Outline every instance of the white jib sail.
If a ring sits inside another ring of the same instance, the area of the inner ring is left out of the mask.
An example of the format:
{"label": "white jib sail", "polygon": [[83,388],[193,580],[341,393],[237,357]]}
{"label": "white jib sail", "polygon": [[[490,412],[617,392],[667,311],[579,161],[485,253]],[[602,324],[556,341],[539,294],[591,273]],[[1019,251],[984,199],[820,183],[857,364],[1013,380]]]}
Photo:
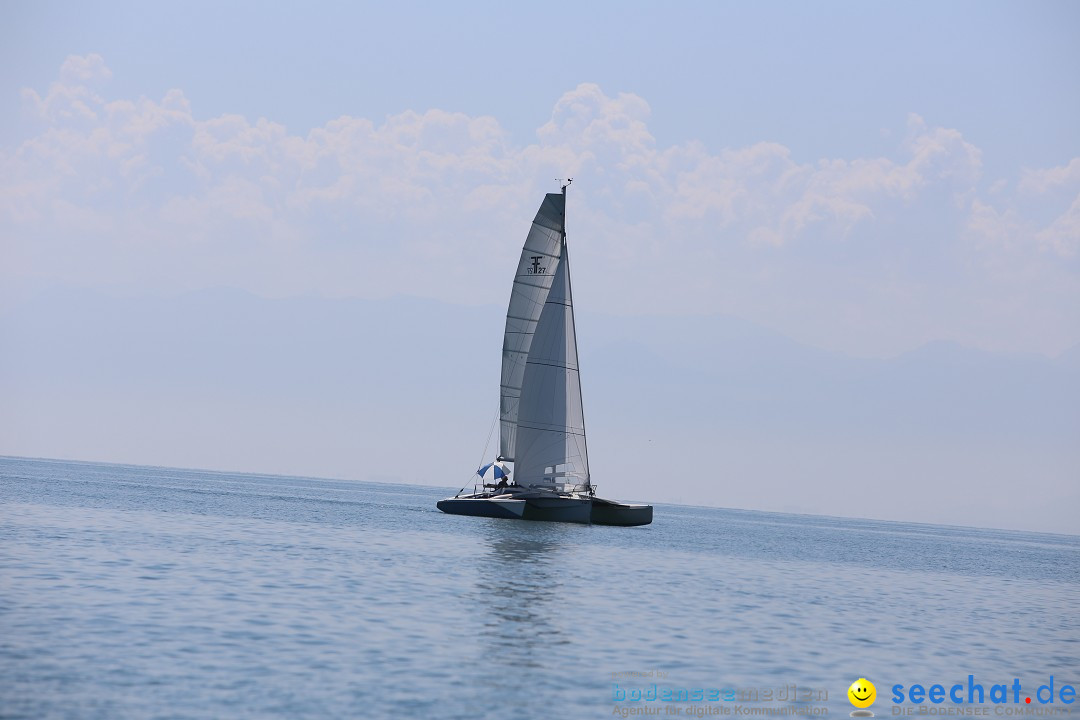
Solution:
{"label": "white jib sail", "polygon": [[560,490],[582,489],[590,484],[570,281],[568,253],[563,242],[562,260],[558,265],[532,340],[522,380],[517,422],[515,476],[518,484],[547,486]]}
{"label": "white jib sail", "polygon": [[523,378],[535,331],[559,265],[564,227],[565,197],[562,193],[547,194],[535,218],[523,248],[515,276],[506,319],[503,347],[500,398],[500,457],[513,461],[516,457],[519,408]]}

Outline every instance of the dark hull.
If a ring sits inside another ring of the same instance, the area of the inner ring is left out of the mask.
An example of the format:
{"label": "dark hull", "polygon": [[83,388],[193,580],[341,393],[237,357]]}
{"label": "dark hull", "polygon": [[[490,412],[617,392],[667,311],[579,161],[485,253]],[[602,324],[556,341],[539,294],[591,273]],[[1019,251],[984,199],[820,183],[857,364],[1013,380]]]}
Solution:
{"label": "dark hull", "polygon": [[582,523],[586,524],[590,522],[591,510],[589,499],[565,498],[536,498],[526,500],[522,519],[543,521]]}
{"label": "dark hull", "polygon": [[637,526],[651,524],[653,515],[653,509],[651,505],[623,504],[597,498],[593,500],[590,519],[593,524],[621,526]]}
{"label": "dark hull", "polygon": [[465,497],[451,498],[437,502],[438,509],[449,514],[495,518],[621,526],[636,526],[650,524],[652,520],[652,506],[623,504],[599,498],[550,496],[546,497],[517,497],[508,500],[505,495],[498,500],[491,497]]}
{"label": "dark hull", "polygon": [[437,502],[438,509],[448,514],[509,519],[518,519],[522,517],[503,504],[494,502],[487,499],[471,499],[451,498]]}

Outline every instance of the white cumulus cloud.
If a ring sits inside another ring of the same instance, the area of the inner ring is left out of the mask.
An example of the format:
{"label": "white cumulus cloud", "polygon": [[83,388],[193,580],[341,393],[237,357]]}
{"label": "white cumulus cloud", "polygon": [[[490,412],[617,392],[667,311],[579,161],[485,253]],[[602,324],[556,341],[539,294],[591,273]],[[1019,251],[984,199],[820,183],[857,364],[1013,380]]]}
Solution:
{"label": "white cumulus cloud", "polygon": [[[713,152],[697,141],[663,146],[649,130],[650,107],[644,98],[583,83],[560,97],[531,144],[514,145],[496,118],[438,110],[405,110],[382,121],[342,115],[301,136],[269,118],[201,117],[178,88],[160,98],[108,98],[109,69],[99,55],[69,57],[45,93],[28,88],[22,95],[38,121],[31,136],[5,139],[0,152],[0,205],[5,283],[26,289],[51,284],[95,285],[159,292],[224,283],[272,296],[303,292],[371,296],[406,293],[464,302],[502,302],[506,290],[475,281],[506,270],[542,193],[555,190],[555,177],[576,177],[569,221],[578,263],[596,279],[582,289],[598,309],[626,312],[696,313],[725,312],[748,316],[819,344],[878,353],[939,337],[962,338],[979,344],[1052,350],[1077,341],[1076,311],[1044,312],[1046,306],[1080,305],[1074,258],[1080,233],[1080,158],[1049,169],[1032,169],[1012,183],[981,191],[982,152],[957,130],[934,126],[914,113],[907,120],[906,136],[890,157],[836,157],[800,164],[786,146],[765,142]],[[1003,288],[1039,282],[1057,294],[1031,303],[1004,329],[986,309]],[[1062,191],[1049,216],[1025,213],[1024,197]],[[1025,327],[1024,312],[1041,316],[1036,326]]]}

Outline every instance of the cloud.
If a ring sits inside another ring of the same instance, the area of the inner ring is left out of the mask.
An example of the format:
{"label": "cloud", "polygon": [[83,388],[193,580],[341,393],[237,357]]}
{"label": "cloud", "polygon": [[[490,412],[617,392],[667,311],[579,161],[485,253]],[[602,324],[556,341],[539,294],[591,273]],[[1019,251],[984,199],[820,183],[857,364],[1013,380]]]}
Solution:
{"label": "cloud", "polygon": [[[735,312],[783,329],[786,322],[821,344],[882,346],[885,331],[828,325],[857,305],[868,324],[906,303],[910,317],[936,302],[946,304],[934,319],[922,318],[890,329],[900,347],[994,323],[949,298],[960,284],[969,297],[994,296],[1008,266],[1025,282],[1041,272],[1062,303],[1076,303],[1077,201],[1052,199],[1051,215],[1027,212],[1023,198],[1076,185],[1080,159],[1056,168],[1027,171],[1012,194],[999,181],[990,199],[980,192],[982,153],[955,129],[936,127],[914,113],[907,118],[906,135],[892,156],[796,161],[791,148],[767,142],[713,152],[697,141],[664,146],[650,132],[647,100],[629,93],[608,94],[596,84],[582,83],[561,96],[532,144],[514,145],[496,118],[437,110],[405,110],[380,122],[344,115],[299,136],[269,118],[199,117],[180,88],[169,90],[160,100],[108,98],[103,94],[111,73],[101,56],[69,57],[44,95],[28,88],[22,95],[38,121],[34,133],[0,150],[0,217],[7,283],[119,286],[136,291],[173,291],[224,283],[271,296],[303,292],[365,296],[411,293],[464,302],[503,302],[502,294],[474,279],[505,270],[541,194],[555,189],[554,177],[576,176],[570,227],[582,263],[599,277],[598,309],[628,312]],[[1052,345],[1078,341],[1074,330],[1054,329]],[[987,336],[977,342],[1030,343],[1019,328],[1007,342]]]}
{"label": "cloud", "polygon": [[1072,199],[1066,210],[1058,215],[1045,227],[1034,235],[1041,247],[1066,258],[1075,258],[1080,250],[1080,158],[1074,158],[1065,165],[1043,169],[1029,169],[1024,172],[1019,184],[1019,188],[1022,198],[1046,202],[1047,199],[1062,198]]}
{"label": "cloud", "polygon": [[60,81],[68,85],[72,84],[98,82],[111,79],[112,73],[106,65],[104,60],[100,55],[91,53],[85,56],[70,55],[60,67]]}
{"label": "cloud", "polygon": [[1063,166],[1036,170],[1029,169],[1024,172],[1020,184],[1020,190],[1026,193],[1035,194],[1041,194],[1059,188],[1068,188],[1077,189],[1080,185],[1080,158],[1073,158],[1069,163]]}
{"label": "cloud", "polygon": [[1066,212],[1060,216],[1048,227],[1038,233],[1037,239],[1046,247],[1065,257],[1075,257],[1080,249],[1080,195],[1077,195]]}
{"label": "cloud", "polygon": [[59,81],[52,83],[44,98],[31,89],[24,89],[23,94],[24,101],[31,105],[39,117],[53,121],[58,121],[79,119],[92,121],[98,119],[94,109],[102,103],[101,98],[92,92],[91,87],[105,83],[112,76],[101,55],[90,54],[85,56],[69,56],[61,66]]}

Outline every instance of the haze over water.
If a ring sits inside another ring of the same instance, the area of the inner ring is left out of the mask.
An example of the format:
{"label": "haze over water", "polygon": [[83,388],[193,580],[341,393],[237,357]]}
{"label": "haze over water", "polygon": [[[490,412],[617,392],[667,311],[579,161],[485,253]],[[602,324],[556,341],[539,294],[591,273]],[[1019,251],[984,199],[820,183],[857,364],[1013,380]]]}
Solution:
{"label": "haze over water", "polygon": [[1057,686],[1080,682],[1080,537],[665,505],[657,506],[654,525],[629,529],[452,517],[437,512],[434,502],[452,489],[0,457],[0,677],[0,704],[4,718],[309,717],[585,718],[613,716],[613,687],[642,688],[658,682],[676,687],[804,687],[827,690],[827,717],[848,717],[847,686],[862,676],[878,684],[877,716],[890,715],[889,686],[965,682],[969,673],[986,686],[1019,678],[1029,694],[1053,675]]}

